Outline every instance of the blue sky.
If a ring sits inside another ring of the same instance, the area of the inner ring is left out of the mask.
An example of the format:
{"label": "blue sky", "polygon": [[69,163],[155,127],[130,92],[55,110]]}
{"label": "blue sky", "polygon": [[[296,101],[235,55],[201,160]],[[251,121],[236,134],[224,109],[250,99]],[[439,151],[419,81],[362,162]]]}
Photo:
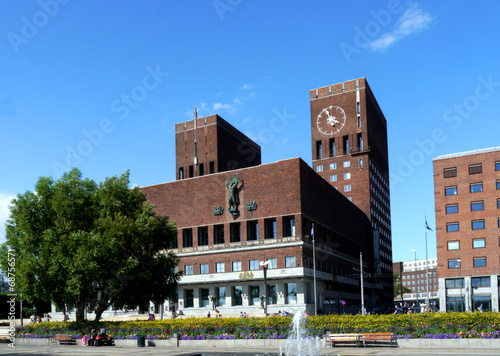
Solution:
{"label": "blue sky", "polygon": [[[174,124],[191,118],[195,106],[201,116],[217,113],[261,145],[264,163],[300,156],[311,165],[309,90],[359,77],[366,77],[388,121],[391,183],[391,200],[394,261],[412,260],[417,249],[417,258],[425,258],[424,211],[432,228],[435,222],[434,209],[432,158],[445,154],[498,146],[498,109],[500,101],[500,47],[498,42],[500,2],[494,1],[423,1],[261,1],[255,0],[111,1],[55,0],[25,1],[5,0],[0,3],[0,152],[0,241],[4,240],[3,222],[6,218],[8,201],[17,194],[32,189],[39,176],[59,177],[63,171],[78,165],[86,177],[99,181],[130,169],[132,183],[142,186],[175,180]],[[428,232],[429,257],[436,257],[435,233]],[[271,123],[281,116],[287,123],[278,129]]]}

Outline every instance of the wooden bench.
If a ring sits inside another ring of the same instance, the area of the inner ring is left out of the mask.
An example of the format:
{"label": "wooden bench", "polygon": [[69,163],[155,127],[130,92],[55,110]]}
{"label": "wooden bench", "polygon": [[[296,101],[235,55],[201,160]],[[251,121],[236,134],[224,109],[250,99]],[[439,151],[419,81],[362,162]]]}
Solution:
{"label": "wooden bench", "polygon": [[341,343],[355,343],[357,348],[359,345],[359,335],[361,334],[352,333],[348,333],[346,334],[328,334],[326,338],[326,344],[331,346],[332,347],[336,345],[334,344]]}
{"label": "wooden bench", "polygon": [[363,333],[358,335],[358,345],[362,343],[365,348],[367,344],[372,343],[390,343],[390,346],[393,347],[397,345],[395,334],[391,333]]}
{"label": "wooden bench", "polygon": [[56,334],[52,340],[49,340],[49,342],[54,343],[59,343],[59,345],[77,345],[77,340],[73,338],[73,335],[60,334]]}

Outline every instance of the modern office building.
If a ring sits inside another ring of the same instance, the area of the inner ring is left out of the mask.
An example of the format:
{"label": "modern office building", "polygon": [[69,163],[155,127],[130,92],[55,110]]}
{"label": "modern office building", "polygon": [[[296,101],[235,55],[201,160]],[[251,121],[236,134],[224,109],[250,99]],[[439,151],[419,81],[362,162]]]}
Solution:
{"label": "modern office building", "polygon": [[313,169],[327,181],[363,211],[371,221],[373,232],[373,264],[369,272],[384,286],[381,298],[389,302],[393,300],[392,285],[392,249],[388,153],[387,122],[365,78],[361,78],[310,90],[312,150]]}
{"label": "modern office building", "polygon": [[402,286],[408,288],[412,291],[399,296],[394,297],[395,302],[404,302],[417,305],[430,303],[428,304],[432,307],[439,306],[439,288],[437,272],[437,258],[430,258],[426,261],[425,259],[401,262],[397,262],[393,264],[393,271],[397,273],[401,278]]}
{"label": "modern office building", "polygon": [[484,310],[499,311],[500,245],[500,147],[491,148],[440,156],[433,160],[435,205],[440,307],[442,311],[473,311],[482,304]]}

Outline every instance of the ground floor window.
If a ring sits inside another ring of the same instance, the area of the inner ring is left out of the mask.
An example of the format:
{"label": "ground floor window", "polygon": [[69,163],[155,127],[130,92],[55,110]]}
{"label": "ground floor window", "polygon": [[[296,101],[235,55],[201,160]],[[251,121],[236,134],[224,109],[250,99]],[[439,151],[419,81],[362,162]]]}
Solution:
{"label": "ground floor window", "polygon": [[481,309],[483,311],[491,311],[491,295],[487,294],[489,295],[473,295],[472,298],[472,306],[473,310],[471,311],[477,311]]}
{"label": "ground floor window", "polygon": [[461,312],[465,310],[464,305],[464,296],[458,297],[449,297],[449,295],[446,299],[446,310],[448,311]]}
{"label": "ground floor window", "polygon": [[297,303],[297,292],[296,294],[297,287],[296,283],[289,283],[285,285],[287,294],[286,301],[287,304],[293,304]]}
{"label": "ground floor window", "polygon": [[243,287],[241,286],[234,286],[233,289],[232,298],[233,306],[240,306],[243,304],[242,301]]}
{"label": "ground floor window", "polygon": [[226,304],[225,298],[226,296],[226,288],[224,287],[216,287],[217,306],[225,306]]}
{"label": "ground floor window", "polygon": [[273,304],[277,304],[278,290],[278,285],[276,284],[269,284],[268,287],[268,303],[269,305]]}
{"label": "ground floor window", "polygon": [[194,299],[193,290],[191,289],[186,289],[185,292],[185,307],[187,308],[194,307]]}
{"label": "ground floor window", "polygon": [[260,303],[260,287],[258,286],[250,286],[250,304],[253,305],[259,305]]}
{"label": "ground floor window", "polygon": [[200,288],[201,303],[201,307],[208,307],[210,306],[209,295],[209,289],[207,288],[202,288],[201,290]]}

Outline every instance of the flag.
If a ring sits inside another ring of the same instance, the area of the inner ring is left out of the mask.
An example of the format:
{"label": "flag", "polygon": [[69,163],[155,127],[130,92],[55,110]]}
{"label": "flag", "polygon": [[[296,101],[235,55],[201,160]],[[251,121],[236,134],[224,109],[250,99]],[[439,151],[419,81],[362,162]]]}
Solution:
{"label": "flag", "polygon": [[314,239],[314,226],[315,225],[311,224],[311,238]]}
{"label": "flag", "polygon": [[428,226],[428,224],[426,218],[425,219],[426,230],[434,231]]}

